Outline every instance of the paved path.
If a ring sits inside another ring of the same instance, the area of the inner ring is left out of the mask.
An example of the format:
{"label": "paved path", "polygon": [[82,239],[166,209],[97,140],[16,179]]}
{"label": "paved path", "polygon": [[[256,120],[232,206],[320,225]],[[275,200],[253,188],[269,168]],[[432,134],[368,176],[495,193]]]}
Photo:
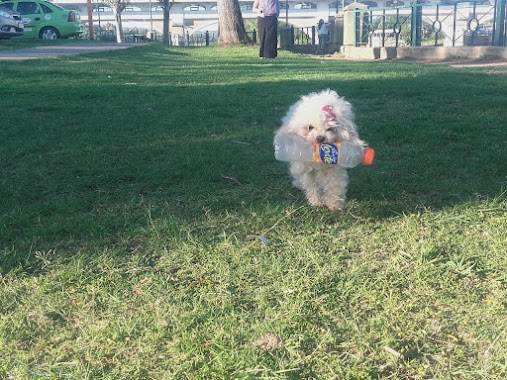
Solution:
{"label": "paved path", "polygon": [[112,43],[78,43],[76,44],[69,44],[50,46],[42,46],[31,48],[16,50],[0,51],[0,61],[19,61],[44,58],[53,58],[63,56],[67,56],[102,52],[144,46],[144,43],[126,43],[122,44]]}

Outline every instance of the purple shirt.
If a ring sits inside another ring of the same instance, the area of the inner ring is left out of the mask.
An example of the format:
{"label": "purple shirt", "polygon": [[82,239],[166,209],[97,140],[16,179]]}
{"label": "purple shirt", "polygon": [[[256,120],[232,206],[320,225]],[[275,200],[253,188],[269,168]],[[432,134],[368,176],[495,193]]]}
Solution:
{"label": "purple shirt", "polygon": [[279,5],[279,1],[277,0],[264,0],[263,11],[264,16],[279,16],[280,10]]}

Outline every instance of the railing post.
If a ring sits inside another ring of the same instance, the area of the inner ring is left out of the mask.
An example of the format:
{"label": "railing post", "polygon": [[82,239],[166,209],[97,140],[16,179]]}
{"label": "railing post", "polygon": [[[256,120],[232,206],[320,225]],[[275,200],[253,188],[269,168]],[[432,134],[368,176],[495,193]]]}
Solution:
{"label": "railing post", "polygon": [[[432,29],[435,33],[435,41],[434,46],[437,46],[438,44],[438,36],[441,29],[441,23],[439,20],[439,6],[437,3],[436,8],[436,21],[433,23],[432,28]],[[439,27],[438,31],[434,29],[437,21],[439,23]]]}
{"label": "railing post", "polygon": [[314,26],[312,26],[312,45],[315,45],[316,43],[316,27]]}
{"label": "railing post", "polygon": [[205,46],[209,46],[209,33],[207,30],[205,33]]}
{"label": "railing post", "polygon": [[421,39],[422,17],[422,6],[420,5],[418,0],[415,0],[412,4],[411,27],[411,46],[421,46]]}
{"label": "railing post", "polygon": [[363,14],[362,18],[361,31],[361,38],[360,43],[361,41],[361,46],[367,46],[369,37],[369,33],[371,26],[371,12],[365,11]]}
{"label": "railing post", "polygon": [[453,29],[452,44],[453,48],[455,46],[456,38],[456,32],[457,14],[457,3],[455,3],[454,6],[453,23]]}
{"label": "railing post", "polygon": [[253,43],[257,43],[257,34],[255,29],[253,29],[252,37],[253,41]]}
{"label": "railing post", "polygon": [[382,18],[382,47],[385,47],[386,33],[385,27],[386,21],[386,11],[384,8]]}
{"label": "railing post", "polygon": [[495,5],[495,22],[494,27],[492,44],[495,46],[504,46],[506,42],[505,30],[506,12],[506,0],[496,0]]}
{"label": "railing post", "polygon": [[354,37],[353,46],[357,47],[360,40],[360,29],[361,23],[360,14],[357,8],[354,11]]}

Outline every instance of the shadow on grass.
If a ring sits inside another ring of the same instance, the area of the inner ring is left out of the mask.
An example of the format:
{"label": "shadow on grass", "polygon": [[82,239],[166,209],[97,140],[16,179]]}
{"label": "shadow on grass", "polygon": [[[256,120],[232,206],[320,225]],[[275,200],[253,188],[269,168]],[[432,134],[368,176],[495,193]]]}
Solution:
{"label": "shadow on grass", "polygon": [[[430,208],[439,209],[500,195],[505,185],[504,159],[507,142],[502,124],[506,117],[502,101],[507,89],[506,78],[492,73],[408,64],[384,63],[373,64],[339,63],[323,66],[317,61],[280,60],[266,64],[242,57],[183,65],[185,54],[152,50],[125,67],[121,60],[97,57],[73,59],[83,67],[79,72],[64,63],[23,65],[23,74],[28,80],[13,90],[7,86],[0,90],[6,128],[0,131],[2,180],[1,201],[3,253],[1,271],[5,273],[20,266],[28,270],[35,251],[67,247],[74,251],[115,244],[119,235],[131,236],[157,218],[172,218],[171,226],[178,235],[178,225],[191,225],[210,212],[214,214],[259,212],[271,204],[282,209],[305,204],[304,197],[291,187],[285,164],[274,161],[271,139],[288,107],[301,95],[326,88],[335,89],[353,104],[362,137],[376,149],[376,163],[370,168],[351,169],[349,199],[362,203],[363,217],[381,219]],[[221,60],[234,64],[239,74],[230,80],[231,70]],[[72,80],[61,83],[61,74],[71,76]],[[117,56],[128,58],[133,53],[121,52]],[[96,65],[102,59],[108,62],[107,66]],[[27,99],[19,103],[12,95]]]}

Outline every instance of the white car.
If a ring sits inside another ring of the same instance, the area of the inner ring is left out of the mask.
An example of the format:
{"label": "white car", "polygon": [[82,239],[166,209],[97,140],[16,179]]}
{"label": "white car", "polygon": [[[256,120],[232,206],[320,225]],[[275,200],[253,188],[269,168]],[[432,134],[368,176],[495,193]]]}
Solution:
{"label": "white car", "polygon": [[2,7],[0,7],[0,39],[9,39],[12,37],[20,36],[24,34],[24,25],[21,17],[19,13]]}

